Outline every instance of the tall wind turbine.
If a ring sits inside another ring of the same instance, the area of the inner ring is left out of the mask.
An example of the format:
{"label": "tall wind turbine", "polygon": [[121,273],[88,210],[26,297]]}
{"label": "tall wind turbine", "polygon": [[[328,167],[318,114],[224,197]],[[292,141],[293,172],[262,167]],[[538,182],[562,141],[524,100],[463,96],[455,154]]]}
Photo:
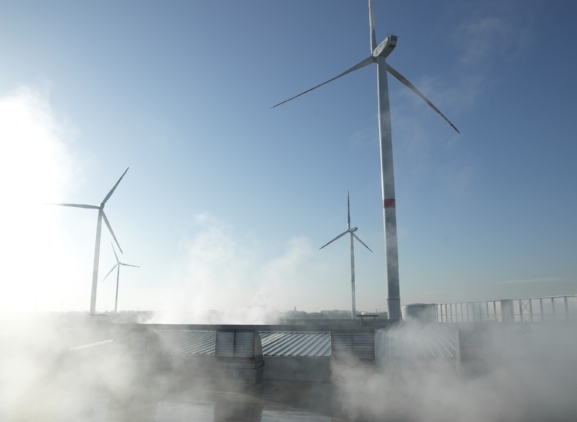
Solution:
{"label": "tall wind turbine", "polygon": [[385,236],[388,294],[389,319],[401,320],[401,314],[399,282],[396,210],[392,147],[392,139],[387,72],[412,91],[422,99],[458,132],[457,128],[409,81],[386,62],[386,58],[393,50],[397,43],[397,35],[389,35],[377,46],[376,41],[372,0],[369,1],[370,47],[371,55],[356,65],[335,77],[312,88],[273,106],[273,108],[285,103],[328,83],[352,72],[374,63],[377,65],[378,101],[382,194]]}
{"label": "tall wind turbine", "polygon": [[348,229],[320,248],[319,250],[322,249],[331,243],[340,238],[350,232],[350,239],[351,261],[351,278],[352,300],[352,318],[355,319],[356,315],[356,308],[355,285],[355,277],[354,254],[354,238],[356,239],[364,246],[370,251],[372,252],[372,250],[354,233],[359,229],[356,227],[351,228],[350,209],[350,202],[349,193],[347,193],[348,219]]}
{"label": "tall wind turbine", "polygon": [[51,203],[47,205],[53,205],[92,209],[98,209],[98,214],[96,236],[94,257],[93,272],[90,309],[90,314],[94,315],[96,311],[96,302],[97,286],[99,261],[102,219],[104,221],[114,240],[122,253],[122,250],[116,238],[109,222],[104,212],[104,208],[107,202],[110,198],[126,173],[129,168],[127,168],[120,178],[98,206],[81,204],[57,203]]}
{"label": "tall wind turbine", "polygon": [[117,311],[118,294],[119,286],[119,276],[120,266],[124,266],[140,268],[139,266],[123,263],[120,261],[113,245],[112,243],[112,246],[113,250],[117,263],[103,279],[103,281],[110,275],[115,268],[117,269],[117,279],[116,286],[115,307],[115,314]]}

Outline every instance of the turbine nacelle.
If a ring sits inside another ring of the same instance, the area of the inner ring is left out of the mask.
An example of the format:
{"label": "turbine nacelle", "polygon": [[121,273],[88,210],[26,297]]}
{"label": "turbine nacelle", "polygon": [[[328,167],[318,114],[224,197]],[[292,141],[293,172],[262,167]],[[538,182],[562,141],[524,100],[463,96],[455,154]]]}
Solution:
{"label": "turbine nacelle", "polygon": [[353,233],[357,231],[359,229],[356,227],[354,227],[348,230],[350,233]]}
{"label": "turbine nacelle", "polygon": [[386,57],[393,51],[396,46],[398,37],[395,35],[389,35],[374,49],[372,53],[372,57],[376,59],[378,57]]}

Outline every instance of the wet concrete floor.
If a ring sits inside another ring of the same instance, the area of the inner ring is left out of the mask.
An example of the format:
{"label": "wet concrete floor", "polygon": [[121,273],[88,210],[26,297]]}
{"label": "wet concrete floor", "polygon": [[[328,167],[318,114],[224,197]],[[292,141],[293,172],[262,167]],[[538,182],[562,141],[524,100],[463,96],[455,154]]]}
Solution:
{"label": "wet concrete floor", "polygon": [[280,397],[271,391],[255,393],[200,391],[180,393],[170,393],[158,398],[151,394],[118,398],[101,389],[90,388],[73,391],[37,391],[26,397],[12,398],[0,396],[0,421],[29,422],[36,421],[55,422],[113,422],[128,421],[151,422],[171,422],[192,421],[205,422],[220,421],[259,422],[286,421],[329,422],[344,421],[327,414],[331,412],[312,411],[309,404],[293,398]]}

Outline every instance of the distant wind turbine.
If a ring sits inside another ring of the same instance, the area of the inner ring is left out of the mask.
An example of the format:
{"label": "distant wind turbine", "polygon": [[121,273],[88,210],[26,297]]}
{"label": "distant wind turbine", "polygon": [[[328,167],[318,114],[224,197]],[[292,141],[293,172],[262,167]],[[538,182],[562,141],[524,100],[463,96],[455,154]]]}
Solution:
{"label": "distant wind turbine", "polygon": [[110,275],[115,268],[117,269],[116,293],[115,300],[115,314],[117,311],[118,294],[119,286],[119,274],[120,266],[124,266],[140,268],[139,266],[123,263],[120,261],[113,245],[112,243],[112,246],[113,250],[117,263],[103,279],[103,281]]}
{"label": "distant wind turbine", "polygon": [[90,310],[90,314],[94,315],[96,311],[96,305],[97,285],[98,277],[99,259],[101,235],[101,229],[102,221],[103,219],[112,236],[122,253],[122,250],[119,244],[108,220],[104,212],[104,208],[106,203],[110,198],[129,168],[127,168],[123,174],[103,200],[99,206],[80,204],[58,203],[50,203],[46,205],[53,205],[92,209],[98,209],[98,215],[94,259],[92,284]]}
{"label": "distant wind turbine", "polygon": [[386,58],[395,48],[397,41],[397,35],[388,35],[378,46],[376,40],[372,0],[369,0],[370,45],[371,55],[356,65],[335,77],[273,106],[273,108],[292,100],[311,91],[352,72],[374,63],[377,65],[379,132],[380,136],[381,169],[382,194],[385,234],[389,319],[401,320],[397,235],[395,191],[394,180],[390,110],[388,88],[387,72],[412,91],[423,100],[455,129],[459,133],[458,129],[411,83],[402,75],[386,63]]}
{"label": "distant wind turbine", "polygon": [[352,299],[352,318],[355,319],[356,315],[356,308],[355,285],[355,277],[354,254],[354,242],[353,238],[357,239],[358,241],[370,251],[372,252],[372,250],[354,233],[359,229],[356,227],[351,228],[350,209],[350,202],[349,193],[347,193],[348,217],[348,229],[320,248],[319,250],[322,249],[331,243],[340,238],[350,232],[350,239],[351,261],[351,277]]}

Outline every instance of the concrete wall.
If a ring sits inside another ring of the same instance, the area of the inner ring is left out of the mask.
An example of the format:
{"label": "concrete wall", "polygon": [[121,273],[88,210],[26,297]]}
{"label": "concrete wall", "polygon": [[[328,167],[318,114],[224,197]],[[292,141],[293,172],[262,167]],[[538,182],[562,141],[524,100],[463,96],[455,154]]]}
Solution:
{"label": "concrete wall", "polygon": [[331,376],[331,372],[330,368],[331,358],[327,357],[265,357],[265,361],[263,377],[264,381],[308,381],[323,382],[330,381]]}
{"label": "concrete wall", "polygon": [[[262,325],[207,324],[111,324],[117,327],[125,329],[146,330],[146,329],[161,330],[207,330],[211,331],[235,329],[240,330],[273,331],[323,331],[361,329],[361,322],[359,317],[356,321],[350,320],[309,320],[293,321],[292,324],[284,325],[280,324]],[[377,318],[375,325],[368,324],[362,328],[381,328],[390,326],[396,324],[396,321],[381,319]]]}
{"label": "concrete wall", "polygon": [[169,372],[183,383],[198,382],[202,384],[219,382],[247,384],[258,384],[262,381],[286,381],[329,382],[331,378],[331,358],[327,357],[265,357],[263,367],[254,363],[226,362],[213,356],[199,355],[163,355],[157,357],[163,362],[160,366],[163,372]]}

